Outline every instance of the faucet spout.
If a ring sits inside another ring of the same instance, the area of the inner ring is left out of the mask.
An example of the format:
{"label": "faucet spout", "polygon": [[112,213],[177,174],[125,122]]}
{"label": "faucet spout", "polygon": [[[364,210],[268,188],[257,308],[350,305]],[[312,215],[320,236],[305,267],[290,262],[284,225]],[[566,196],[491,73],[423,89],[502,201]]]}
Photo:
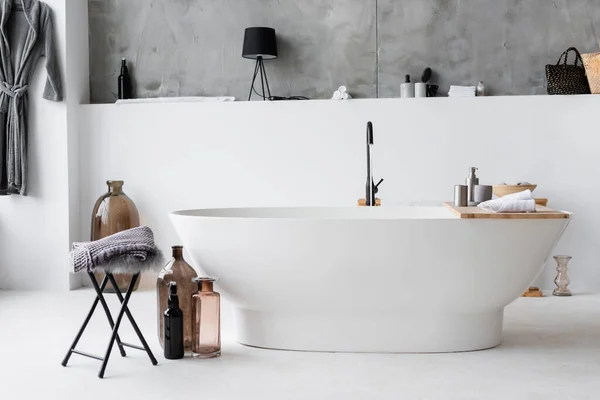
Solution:
{"label": "faucet spout", "polygon": [[374,134],[373,125],[370,121],[367,123],[366,140],[367,170],[366,193],[366,206],[376,206],[376,195],[378,191],[378,186],[383,182],[382,178],[376,185],[374,184],[372,163],[371,154],[371,148],[374,144]]}

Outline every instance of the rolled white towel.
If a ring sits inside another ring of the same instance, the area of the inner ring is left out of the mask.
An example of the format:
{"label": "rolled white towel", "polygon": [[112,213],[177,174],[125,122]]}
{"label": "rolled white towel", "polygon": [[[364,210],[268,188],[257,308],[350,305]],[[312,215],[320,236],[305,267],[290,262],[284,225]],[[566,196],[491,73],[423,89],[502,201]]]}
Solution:
{"label": "rolled white towel", "polygon": [[339,87],[338,90],[339,92],[343,94],[343,93],[347,93],[347,87],[343,85]]}
{"label": "rolled white towel", "polygon": [[532,191],[528,189],[521,192],[514,193],[503,197],[500,199],[507,200],[533,200]]}
{"label": "rolled white towel", "polygon": [[503,197],[498,199],[491,200],[479,204],[478,207],[486,211],[496,213],[515,213],[536,212],[536,207],[535,200],[505,200]]}
{"label": "rolled white towel", "polygon": [[527,190],[511,194],[506,196],[481,203],[477,206],[480,208],[487,211],[496,213],[525,212],[536,212],[536,205],[531,190],[527,189]]}
{"label": "rolled white towel", "polygon": [[342,95],[339,91],[335,91],[332,98],[334,100],[340,100],[342,99]]}
{"label": "rolled white towel", "polygon": [[341,100],[347,100],[352,99],[352,96],[350,94],[346,93],[342,93],[341,96]]}

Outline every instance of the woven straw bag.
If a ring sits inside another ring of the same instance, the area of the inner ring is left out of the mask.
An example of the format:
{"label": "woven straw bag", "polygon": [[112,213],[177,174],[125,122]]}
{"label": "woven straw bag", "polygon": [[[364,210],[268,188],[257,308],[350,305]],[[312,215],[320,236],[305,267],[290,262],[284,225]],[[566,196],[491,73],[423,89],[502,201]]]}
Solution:
{"label": "woven straw bag", "polygon": [[588,54],[583,54],[582,56],[590,88],[592,94],[600,94],[600,53],[590,53]]}
{"label": "woven straw bag", "polygon": [[[556,65],[546,65],[547,90],[549,95],[562,95],[585,94],[590,94],[590,89],[582,59],[580,54],[576,48],[572,47],[563,52]],[[571,52],[575,53],[575,60],[573,64],[568,64],[568,56]]]}

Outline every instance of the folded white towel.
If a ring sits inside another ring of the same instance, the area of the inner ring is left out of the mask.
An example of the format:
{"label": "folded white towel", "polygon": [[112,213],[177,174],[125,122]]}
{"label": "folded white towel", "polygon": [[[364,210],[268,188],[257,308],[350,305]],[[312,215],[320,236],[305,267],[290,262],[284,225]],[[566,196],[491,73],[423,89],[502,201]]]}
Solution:
{"label": "folded white towel", "polygon": [[474,86],[462,86],[452,85],[450,88],[450,90],[467,90],[471,91],[472,90],[476,90],[476,87]]}
{"label": "folded white towel", "polygon": [[449,91],[448,94],[450,97],[474,97],[476,94],[476,87],[472,86],[453,86],[455,85],[451,86]]}
{"label": "folded white towel", "polygon": [[522,192],[516,193],[499,198],[484,202],[479,204],[478,207],[486,211],[496,213],[515,213],[536,212],[536,205],[530,190],[527,190]]}
{"label": "folded white towel", "polygon": [[235,101],[235,97],[221,96],[223,97],[206,97],[198,96],[196,97],[169,97],[147,98],[123,99],[117,100],[115,104],[120,105],[126,104],[149,103],[185,103],[208,102],[231,102]]}

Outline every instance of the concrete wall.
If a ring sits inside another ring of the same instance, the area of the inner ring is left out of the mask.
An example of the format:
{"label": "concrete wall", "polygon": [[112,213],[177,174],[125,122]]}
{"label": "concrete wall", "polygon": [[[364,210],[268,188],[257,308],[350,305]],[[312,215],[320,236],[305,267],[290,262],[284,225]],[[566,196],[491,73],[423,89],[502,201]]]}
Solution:
{"label": "concrete wall", "polygon": [[113,102],[116,98],[116,78],[121,57],[132,60],[138,97],[201,95],[230,95],[246,100],[253,67],[253,62],[240,58],[244,27],[259,25],[273,26],[277,31],[281,58],[266,63],[274,95],[302,95],[312,98],[328,98],[340,84],[346,84],[356,97],[395,97],[399,95],[399,86],[408,72],[416,79],[427,65],[437,72],[436,79],[445,95],[450,84],[475,84],[482,79],[493,94],[544,94],[544,64],[556,62],[563,50],[572,45],[584,52],[597,51],[600,33],[600,8],[594,0],[314,0],[290,1],[268,0],[89,0],[91,83],[91,101],[96,102]]}
{"label": "concrete wall", "polygon": [[[201,104],[87,105],[81,107],[81,232],[87,232],[94,200],[105,191],[106,179],[124,179],[126,193],[136,202],[142,221],[153,229],[159,246],[168,254],[170,246],[180,242],[167,214],[175,210],[218,207],[285,206],[355,206],[357,199],[364,196],[365,166],[365,124],[370,119],[375,125],[374,176],[386,178],[379,191],[385,207],[404,204],[440,204],[453,198],[453,185],[463,182],[471,165],[478,166],[482,184],[527,181],[540,185],[534,195],[549,198],[549,206],[574,212],[574,218],[555,252],[572,255],[572,288],[579,292],[600,290],[599,248],[600,236],[600,209],[596,206],[600,185],[596,185],[600,150],[600,136],[589,132],[589,116],[595,114],[600,106],[600,96],[523,96],[462,99],[396,99],[376,100]],[[555,264],[551,259],[538,282],[543,289],[554,288]],[[154,277],[146,276],[146,282],[154,284]]]}

